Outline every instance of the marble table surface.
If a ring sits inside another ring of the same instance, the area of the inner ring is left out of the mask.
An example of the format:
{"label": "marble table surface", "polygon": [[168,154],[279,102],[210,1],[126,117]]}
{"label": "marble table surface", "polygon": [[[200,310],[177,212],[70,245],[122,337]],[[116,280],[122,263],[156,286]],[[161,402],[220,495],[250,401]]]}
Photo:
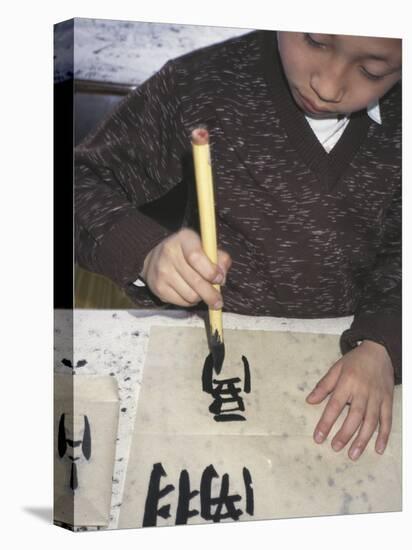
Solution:
{"label": "marble table surface", "polygon": [[167,61],[196,49],[246,33],[253,29],[231,28],[212,26],[201,26],[148,22],[79,18],[74,18],[74,26],[72,20],[60,23],[55,29],[55,64],[54,77],[56,82],[70,78],[139,85],[156,71]]}
{"label": "marble table surface", "polygon": [[[72,313],[66,310],[55,310],[55,349],[54,373],[68,374],[71,370],[63,359],[73,356],[73,372],[77,375],[107,375],[116,377],[119,389],[120,411],[113,478],[111,510],[108,529],[115,529],[118,523],[135,417],[149,341],[150,328],[155,326],[192,327],[204,327],[204,320],[195,313],[183,311],[109,310],[76,310]],[[350,325],[352,318],[348,317],[334,319],[306,320],[246,316],[233,314],[224,314],[224,327],[230,329],[242,329],[266,331],[288,331],[333,334],[340,334]],[[394,416],[400,418],[401,388],[397,388],[396,410]],[[399,462],[401,454],[399,449]]]}

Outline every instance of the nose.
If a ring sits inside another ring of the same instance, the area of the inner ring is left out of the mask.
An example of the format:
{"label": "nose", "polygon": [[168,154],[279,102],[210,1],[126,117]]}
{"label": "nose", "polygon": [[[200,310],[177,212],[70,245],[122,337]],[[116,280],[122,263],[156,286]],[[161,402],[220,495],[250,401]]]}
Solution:
{"label": "nose", "polygon": [[333,67],[327,66],[312,75],[311,82],[311,86],[314,92],[316,93],[320,100],[326,103],[339,103],[343,98],[345,91],[344,74],[335,66]]}

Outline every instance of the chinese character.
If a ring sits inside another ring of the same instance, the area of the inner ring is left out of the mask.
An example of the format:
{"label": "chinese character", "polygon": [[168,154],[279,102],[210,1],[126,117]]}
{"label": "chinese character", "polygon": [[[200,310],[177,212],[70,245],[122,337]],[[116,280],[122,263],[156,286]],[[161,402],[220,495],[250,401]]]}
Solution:
{"label": "chinese character", "polygon": [[[212,464],[203,470],[200,485],[200,490],[191,490],[188,470],[182,470],[179,477],[178,501],[175,521],[176,525],[186,524],[189,518],[199,515],[204,519],[215,522],[230,518],[236,522],[244,512],[238,507],[242,498],[238,493],[229,494],[229,474],[225,473],[222,477],[218,496],[212,496],[212,480],[220,478]],[[143,527],[156,526],[158,516],[166,519],[170,517],[170,504],[165,504],[159,508],[159,501],[170,493],[175,490],[175,485],[168,484],[160,490],[160,482],[162,477],[168,477],[161,463],[155,463],[153,467],[150,478],[148,492],[145,504]],[[245,486],[246,514],[253,516],[254,512],[254,497],[250,472],[245,466],[243,472],[243,481]],[[190,509],[190,501],[200,494],[200,511],[195,508]]]}
{"label": "chinese character", "polygon": [[[233,411],[239,411],[243,412],[245,408],[243,400],[240,394],[242,390],[235,385],[240,383],[241,379],[237,377],[219,380],[213,377],[214,368],[213,357],[210,353],[205,361],[202,374],[202,388],[204,392],[208,393],[213,397],[214,401],[209,407],[209,411],[215,415],[214,420],[219,422],[230,421],[243,421],[247,419],[243,416]],[[250,393],[251,388],[249,363],[246,357],[242,355],[242,360],[244,368],[244,379],[243,392]]]}
{"label": "chinese character", "polygon": [[68,415],[63,413],[60,418],[58,432],[58,454],[61,459],[66,456],[71,466],[69,486],[73,492],[78,488],[78,481],[77,462],[83,457],[88,461],[91,456],[91,431],[87,415]]}

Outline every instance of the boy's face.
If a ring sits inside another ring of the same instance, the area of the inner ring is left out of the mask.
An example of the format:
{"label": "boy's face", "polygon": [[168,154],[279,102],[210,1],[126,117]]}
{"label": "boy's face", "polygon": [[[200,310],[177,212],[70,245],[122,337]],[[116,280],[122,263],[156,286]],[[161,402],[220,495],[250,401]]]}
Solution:
{"label": "boy's face", "polygon": [[299,107],[306,113],[313,117],[322,118],[359,111],[384,95],[401,77],[401,39],[305,33],[285,32],[277,32],[279,50],[282,63],[292,96]]}

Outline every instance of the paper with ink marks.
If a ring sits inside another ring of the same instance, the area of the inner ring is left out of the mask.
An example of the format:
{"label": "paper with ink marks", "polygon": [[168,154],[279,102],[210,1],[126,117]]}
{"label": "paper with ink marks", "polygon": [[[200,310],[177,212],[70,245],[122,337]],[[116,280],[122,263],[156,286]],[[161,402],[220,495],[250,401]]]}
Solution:
{"label": "paper with ink marks", "polygon": [[[372,444],[357,463],[349,460],[346,453],[335,453],[328,442],[321,445],[314,444],[312,433],[325,405],[309,406],[304,399],[317,381],[340,356],[338,335],[261,331],[225,330],[226,356],[219,376],[206,363],[208,351],[204,330],[195,328],[153,327],[144,369],[118,527],[123,528],[221,522],[401,510],[400,433],[400,388],[396,388],[392,434],[384,456],[376,455]],[[344,410],[338,426],[347,414]]]}
{"label": "paper with ink marks", "polygon": [[54,519],[73,526],[105,526],[109,524],[113,472],[118,425],[119,403],[117,383],[112,376],[64,375],[55,374],[54,381],[54,491],[55,496]]}

